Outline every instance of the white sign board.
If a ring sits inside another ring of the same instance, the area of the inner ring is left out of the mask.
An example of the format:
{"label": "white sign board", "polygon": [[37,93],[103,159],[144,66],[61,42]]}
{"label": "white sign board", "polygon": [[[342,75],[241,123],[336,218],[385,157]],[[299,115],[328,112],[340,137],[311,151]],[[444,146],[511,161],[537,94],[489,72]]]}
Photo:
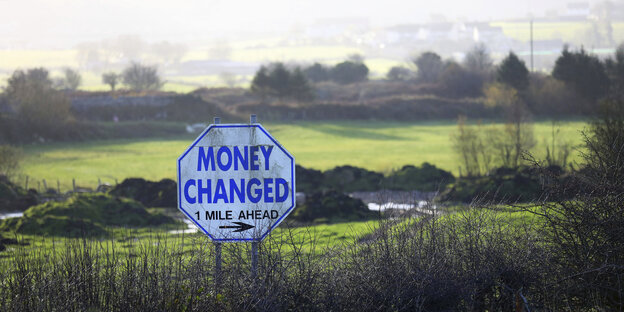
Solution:
{"label": "white sign board", "polygon": [[177,165],[178,183],[178,208],[214,241],[226,242],[239,241],[261,241],[295,208],[295,166],[294,157],[284,148],[259,124],[213,124],[208,127],[186,150],[178,159]]}

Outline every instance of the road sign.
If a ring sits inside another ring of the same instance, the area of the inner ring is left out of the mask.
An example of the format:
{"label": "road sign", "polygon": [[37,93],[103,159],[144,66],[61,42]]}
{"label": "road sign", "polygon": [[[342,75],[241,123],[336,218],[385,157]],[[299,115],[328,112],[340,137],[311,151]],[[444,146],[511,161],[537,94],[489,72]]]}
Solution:
{"label": "road sign", "polygon": [[245,241],[261,241],[295,208],[295,164],[293,156],[259,124],[213,124],[208,127],[186,150],[178,159],[177,165],[178,183],[178,208],[200,229],[212,239],[218,242]]}

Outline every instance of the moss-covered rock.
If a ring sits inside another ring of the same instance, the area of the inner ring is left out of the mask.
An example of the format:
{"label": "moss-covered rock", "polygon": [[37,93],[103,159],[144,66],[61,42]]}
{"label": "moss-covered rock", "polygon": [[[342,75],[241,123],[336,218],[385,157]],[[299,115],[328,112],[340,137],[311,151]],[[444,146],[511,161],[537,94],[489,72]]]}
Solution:
{"label": "moss-covered rock", "polygon": [[323,182],[323,174],[321,171],[313,169],[305,168],[299,165],[296,165],[296,180],[297,184],[296,186],[297,192],[302,192],[308,194],[319,190]]}
{"label": "moss-covered rock", "polygon": [[543,188],[540,182],[540,176],[534,169],[528,168],[511,169],[509,168],[499,168],[490,173],[489,176],[465,178],[458,179],[454,184],[441,194],[440,198],[442,201],[463,202],[468,203],[475,199],[502,202],[526,202],[538,199],[542,194]]}
{"label": "moss-covered rock", "polygon": [[375,191],[381,189],[381,185],[383,178],[382,174],[361,168],[350,166],[341,166],[324,172],[323,177],[323,189],[334,189],[346,193],[358,191]]}
{"label": "moss-covered rock", "polygon": [[307,196],[305,204],[300,206],[295,209],[292,215],[293,219],[304,222],[310,222],[321,219],[332,221],[351,221],[372,218],[378,215],[374,212],[370,211],[366,205],[361,200],[353,198],[349,196],[334,190],[327,190],[313,193]]}
{"label": "moss-covered rock", "polygon": [[454,182],[455,180],[454,176],[449,172],[438,168],[426,162],[419,167],[416,167],[408,164],[399,170],[394,172],[384,179],[383,185],[385,189],[411,191],[416,190],[426,192],[432,192],[444,190],[447,185]]}
{"label": "moss-covered rock", "polygon": [[105,194],[77,194],[62,202],[49,202],[32,207],[25,211],[23,217],[6,219],[0,224],[0,230],[7,231],[12,231],[23,234],[65,236],[93,235],[97,236],[106,234],[105,228],[109,226],[130,227],[139,227],[156,226],[169,223],[175,223],[175,219],[159,214],[150,214],[141,203],[131,199],[116,197]]}
{"label": "moss-covered rock", "polygon": [[117,185],[109,192],[111,195],[125,197],[134,199],[140,202],[147,207],[163,207],[176,208],[177,204],[176,200],[177,196],[176,182],[170,179],[164,179],[158,182],[147,181],[141,178],[128,178]]}
{"label": "moss-covered rock", "polygon": [[16,191],[6,183],[1,182],[0,180],[0,200],[6,201],[10,201],[14,200],[17,196]]}
{"label": "moss-covered rock", "polygon": [[32,218],[26,217],[5,219],[0,225],[0,230],[16,232],[20,234],[35,235],[61,236],[66,237],[95,236],[102,236],[108,234],[103,227],[88,220],[72,218],[65,216],[44,216],[39,218]]}
{"label": "moss-covered rock", "polygon": [[438,168],[428,163],[423,163],[419,168],[411,165],[407,165],[384,178],[382,174],[361,168],[350,166],[340,166],[323,172],[296,165],[297,191],[309,194],[320,191],[332,189],[347,193],[362,191],[378,191],[384,189],[410,191],[416,190],[426,192],[431,192],[443,190],[449,184],[455,181],[454,176],[449,172]]}
{"label": "moss-covered rock", "polygon": [[38,204],[38,199],[37,192],[34,190],[27,191],[20,187],[14,184],[5,177],[0,175],[0,211],[5,211],[9,212],[16,211],[23,211],[32,206]]}

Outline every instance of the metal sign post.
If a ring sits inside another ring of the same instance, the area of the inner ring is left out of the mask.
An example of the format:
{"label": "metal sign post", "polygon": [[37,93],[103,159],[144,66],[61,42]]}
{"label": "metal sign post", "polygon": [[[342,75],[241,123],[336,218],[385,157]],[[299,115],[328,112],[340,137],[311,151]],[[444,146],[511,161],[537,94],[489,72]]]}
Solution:
{"label": "metal sign post", "polygon": [[254,281],[257,275],[258,257],[258,242],[252,242],[251,249],[251,276]]}
{"label": "metal sign post", "polygon": [[[250,244],[252,244],[251,249],[251,276],[252,280],[255,280],[257,275],[258,255],[258,243],[259,242],[255,241]],[[257,115],[253,114],[251,115],[250,116],[250,124],[254,124],[257,123]]]}
{"label": "metal sign post", "polygon": [[258,123],[256,115],[250,115],[250,124],[222,124],[218,116],[185,151],[177,160],[178,190],[178,209],[215,243],[215,282],[219,285],[221,278],[221,242],[252,242],[251,266],[252,276],[256,277],[258,261],[258,244],[291,213],[295,206],[295,164],[294,157]]}
{"label": "metal sign post", "polygon": [[[215,254],[215,270],[214,274],[215,286],[215,294],[218,293],[221,285],[221,275],[222,249],[221,242],[216,241],[214,242]],[[214,117],[214,124],[220,124],[220,117]]]}

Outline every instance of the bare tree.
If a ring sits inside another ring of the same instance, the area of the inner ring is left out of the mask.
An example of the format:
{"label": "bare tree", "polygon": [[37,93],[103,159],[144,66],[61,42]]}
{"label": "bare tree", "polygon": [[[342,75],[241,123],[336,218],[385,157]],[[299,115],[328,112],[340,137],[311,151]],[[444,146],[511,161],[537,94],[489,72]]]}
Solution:
{"label": "bare tree", "polygon": [[50,79],[48,70],[44,68],[33,68],[26,71],[20,70],[15,70],[7,82],[7,86],[5,89],[5,93],[12,102],[19,105],[20,100],[19,98],[23,96],[33,89],[50,89],[53,85],[53,81]]}
{"label": "bare tree", "polygon": [[493,147],[501,165],[512,168],[518,167],[523,153],[535,146],[532,123],[530,121],[530,113],[524,102],[519,98],[517,90],[507,85],[500,83],[494,83],[488,85],[485,89],[485,105],[492,107],[500,107],[505,110],[507,120],[502,131],[492,131],[488,136],[488,140]]}
{"label": "bare tree", "polygon": [[118,74],[114,72],[110,72],[102,74],[102,82],[110,86],[112,92],[114,92],[116,86],[120,81],[122,77]]}
{"label": "bare tree", "polygon": [[481,125],[478,127],[473,127],[466,125],[467,118],[461,115],[458,119],[458,127],[457,132],[452,134],[451,138],[454,148],[458,154],[461,162],[466,171],[466,175],[470,177],[482,175],[480,173],[489,171],[491,160],[490,152],[484,141]]}
{"label": "bare tree", "polygon": [[560,128],[556,121],[552,121],[551,128],[551,142],[545,142],[546,150],[546,154],[545,159],[547,166],[558,166],[565,169],[571,152],[571,146],[569,142],[561,140],[559,137]]}
{"label": "bare tree", "polygon": [[472,48],[466,55],[463,64],[466,69],[470,71],[482,73],[489,73],[492,69],[493,63],[487,48],[484,43],[479,43]]}
{"label": "bare tree", "polygon": [[133,90],[138,91],[153,90],[157,90],[161,88],[163,84],[158,74],[157,68],[154,66],[150,66],[144,65],[137,63],[132,63],[129,67],[124,70],[122,75],[123,77],[123,83],[129,87]]}
{"label": "bare tree", "polygon": [[19,163],[22,157],[22,153],[21,149],[7,145],[0,145],[0,176],[12,177],[19,169]]}
{"label": "bare tree", "polygon": [[34,129],[41,131],[50,131],[59,127],[71,118],[70,105],[69,99],[61,92],[53,89],[53,82],[50,78],[47,70],[43,68],[33,68],[26,71],[16,70],[8,80],[8,84],[5,90],[9,103],[14,107],[20,120],[24,122]]}
{"label": "bare tree", "polygon": [[439,78],[442,72],[443,68],[443,64],[440,56],[433,52],[424,52],[417,57],[413,58],[412,62],[417,66],[418,70],[417,75],[419,80],[423,82],[431,83],[436,82]]}
{"label": "bare tree", "polygon": [[[532,210],[544,221],[539,233],[545,240],[555,258],[553,272],[557,272],[557,286],[562,297],[574,298],[568,305],[570,310],[589,310],[596,308],[606,311],[622,310],[624,287],[621,282],[624,275],[624,248],[624,178],[624,162],[622,158],[624,150],[624,103],[620,101],[610,100],[601,103],[598,115],[583,134],[584,156],[584,170],[571,174],[568,180],[548,186],[549,198],[561,198],[554,201],[549,200],[542,203],[539,210]],[[574,200],[569,200],[569,196],[561,196],[570,193],[574,196]]]}
{"label": "bare tree", "polygon": [[534,131],[532,122],[530,120],[530,114],[524,102],[518,99],[507,109],[508,121],[505,126],[505,134],[507,135],[508,139],[513,145],[513,152],[510,165],[515,168],[519,166],[523,154],[533,148],[536,143],[534,136]]}
{"label": "bare tree", "polygon": [[69,90],[75,91],[80,85],[82,81],[82,78],[79,72],[70,68],[65,68],[64,71],[64,84],[63,88]]}

